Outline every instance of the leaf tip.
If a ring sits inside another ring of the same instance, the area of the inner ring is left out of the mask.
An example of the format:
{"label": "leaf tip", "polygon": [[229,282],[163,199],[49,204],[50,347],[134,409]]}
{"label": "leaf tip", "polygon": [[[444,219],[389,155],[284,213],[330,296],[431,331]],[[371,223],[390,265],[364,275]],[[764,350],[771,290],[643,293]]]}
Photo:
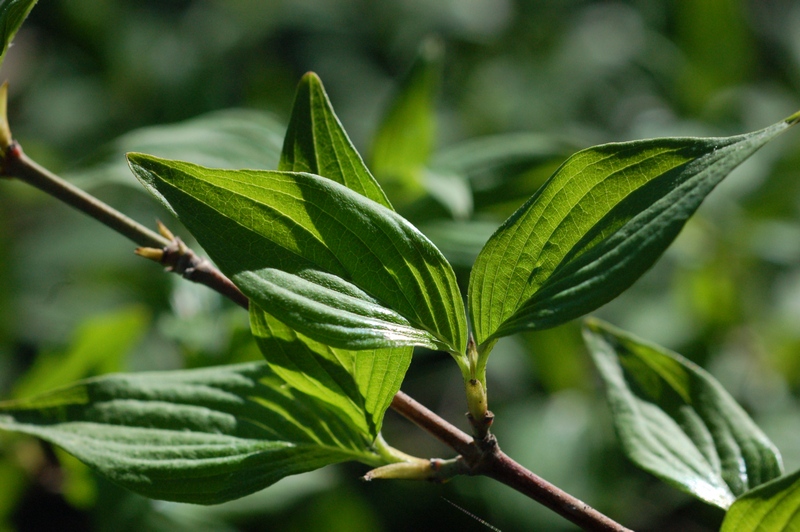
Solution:
{"label": "leaf tip", "polygon": [[312,71],[308,71],[301,77],[300,84],[313,85],[321,85],[321,79],[319,75]]}

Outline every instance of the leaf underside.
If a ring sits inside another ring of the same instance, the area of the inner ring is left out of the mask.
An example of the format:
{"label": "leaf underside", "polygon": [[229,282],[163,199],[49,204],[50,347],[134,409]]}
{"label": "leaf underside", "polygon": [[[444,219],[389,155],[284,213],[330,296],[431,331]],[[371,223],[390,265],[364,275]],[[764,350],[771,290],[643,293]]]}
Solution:
{"label": "leaf underside", "polygon": [[634,463],[672,485],[708,503],[724,509],[729,507],[736,497],[757,486],[782,475],[782,463],[778,450],[746,413],[712,376],[678,354],[645,342],[595,319],[585,323],[584,337],[604,382],[615,427],[625,453]]}

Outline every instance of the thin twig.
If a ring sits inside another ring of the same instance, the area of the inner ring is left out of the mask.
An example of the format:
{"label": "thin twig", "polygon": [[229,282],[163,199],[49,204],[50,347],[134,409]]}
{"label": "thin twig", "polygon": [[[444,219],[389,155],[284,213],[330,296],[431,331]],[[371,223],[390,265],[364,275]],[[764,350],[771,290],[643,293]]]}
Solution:
{"label": "thin twig", "polygon": [[26,155],[18,143],[13,142],[6,149],[2,163],[1,176],[17,178],[37,188],[67,204],[83,212],[144,248],[156,248],[161,253],[157,256],[148,256],[166,266],[168,270],[173,271],[192,281],[205,285],[227,297],[247,310],[249,301],[234,284],[206,259],[199,256],[175,237],[169,238],[146,227],[37,164]]}
{"label": "thin twig", "polygon": [[479,459],[481,451],[477,447],[473,438],[436,414],[420,403],[402,391],[398,391],[394,397],[391,404],[392,409],[399,413],[452,449],[464,457],[470,464]]}
{"label": "thin twig", "polygon": [[483,464],[480,473],[504,484],[549,508],[563,517],[585,530],[601,532],[632,532],[627,528],[621,525],[577,498],[567,493],[528,470],[509,457],[497,448]]}
{"label": "thin twig", "polygon": [[580,500],[572,496],[521,466],[500,450],[495,439],[491,436],[481,442],[476,442],[467,434],[451,424],[403,392],[397,392],[391,404],[393,409],[462,455],[469,466],[469,474],[488,476],[510,487],[549,508],[563,517],[586,530],[602,532],[630,532],[629,530]]}

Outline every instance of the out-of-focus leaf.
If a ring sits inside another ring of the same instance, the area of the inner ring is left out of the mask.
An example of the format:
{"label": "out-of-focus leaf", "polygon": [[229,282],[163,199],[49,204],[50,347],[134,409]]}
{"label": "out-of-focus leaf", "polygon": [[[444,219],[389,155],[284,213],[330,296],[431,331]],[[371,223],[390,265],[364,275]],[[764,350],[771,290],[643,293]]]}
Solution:
{"label": "out-of-focus leaf", "polygon": [[419,226],[420,228],[442,252],[452,265],[469,270],[472,266],[481,249],[497,228],[497,223],[475,220],[463,221],[439,219]]}
{"label": "out-of-focus leaf", "polygon": [[595,319],[585,323],[584,337],[604,381],[615,427],[625,453],[634,463],[672,485],[708,503],[724,509],[728,508],[738,496],[783,474],[779,451],[746,413],[713,377],[701,368],[675,353],[645,342]]}
{"label": "out-of-focus leaf", "polygon": [[333,463],[354,460],[372,465],[385,463],[370,448],[370,440],[317,401],[289,388],[263,362],[239,365],[167,372],[109,375],[80,382],[33,398],[0,403],[0,428],[37,436],[60,446],[118,484],[151,498],[203,504],[215,504],[258,491],[286,476],[312,470]]}
{"label": "out-of-focus leaf", "polygon": [[145,186],[169,208],[174,211],[216,263],[258,306],[299,332],[329,345],[349,349],[369,349],[407,345],[421,345],[452,352],[458,361],[466,348],[466,320],[460,294],[452,268],[436,247],[411,224],[392,211],[331,180],[310,174],[282,172],[218,170],[139,154],[129,154],[130,167]]}
{"label": "out-of-focus leaf", "polygon": [[293,387],[328,404],[341,413],[340,418],[349,420],[361,432],[375,438],[380,430],[384,414],[401,384],[410,363],[413,347],[408,347],[355,351],[334,348],[317,342],[294,331],[262,310],[256,305],[251,305],[250,312],[252,331],[265,358],[275,373]]}
{"label": "out-of-focus leaf", "polygon": [[473,201],[472,192],[466,179],[461,175],[450,172],[434,171],[426,169],[423,174],[423,183],[429,195],[446,209],[451,217],[458,220],[468,219],[473,214]]}
{"label": "out-of-focus leaf", "polygon": [[2,65],[5,55],[14,37],[28,15],[38,0],[3,0],[0,4],[0,46],[2,46],[0,53],[0,65]]}
{"label": "out-of-focus leaf", "polygon": [[[506,213],[511,213],[537,190],[565,158],[582,147],[552,136],[528,133],[510,133],[490,136],[464,141],[436,153],[429,164],[434,174],[463,176],[471,191],[469,208],[479,210],[502,204]],[[459,214],[451,208],[455,218]],[[428,186],[429,191],[433,194],[433,190]]]}
{"label": "out-of-focus leaf", "polygon": [[726,138],[666,138],[597,146],[575,154],[513,215],[494,234],[478,257],[470,279],[469,292],[470,312],[477,342],[483,344],[516,332],[551,327],[580,316],[611,300],[625,290],[654,263],[674,239],[708,193],[737,166],[770,140],[800,120],[800,114],[757,132]]}
{"label": "out-of-focus leaf", "polygon": [[279,170],[310,173],[322,176],[337,182],[390,209],[391,205],[379,185],[372,176],[344,130],[334,111],[320,79],[315,73],[308,73],[300,81],[296,94],[291,118],[286,134],[280,160]]}
{"label": "out-of-focus leaf", "polygon": [[134,184],[124,157],[127,152],[143,152],[166,158],[191,161],[208,167],[229,168],[275,169],[278,163],[285,127],[270,114],[259,111],[246,109],[228,109],[213,112],[175,124],[146,127],[132,131],[118,138],[96,158],[99,162],[69,174],[68,178],[78,186],[86,187],[111,181],[122,184]]}
{"label": "out-of-focus leaf", "polygon": [[790,475],[783,476],[749,491],[737,499],[727,512],[721,528],[721,532],[794,532],[800,529],[800,470]]}
{"label": "out-of-focus leaf", "polygon": [[393,198],[405,205],[419,198],[424,193],[423,172],[434,148],[435,125],[434,106],[439,83],[442,51],[442,44],[433,38],[423,43],[409,73],[402,82],[375,135],[371,151],[370,164],[375,174]]}
{"label": "out-of-focus leaf", "polygon": [[135,307],[92,318],[82,323],[69,349],[64,353],[44,353],[39,355],[33,365],[17,383],[14,389],[14,397],[25,397],[35,395],[95,374],[106,373],[120,370],[123,358],[141,338],[148,323],[148,314],[143,308]]}
{"label": "out-of-focus leaf", "polygon": [[[546,135],[530,133],[508,133],[477,138],[459,143],[442,150],[433,156],[430,166],[435,169],[439,169],[457,173],[474,179],[490,171],[515,167],[528,167],[554,159],[563,159],[580,147],[565,140]],[[489,184],[480,184],[481,188],[485,188]]]}

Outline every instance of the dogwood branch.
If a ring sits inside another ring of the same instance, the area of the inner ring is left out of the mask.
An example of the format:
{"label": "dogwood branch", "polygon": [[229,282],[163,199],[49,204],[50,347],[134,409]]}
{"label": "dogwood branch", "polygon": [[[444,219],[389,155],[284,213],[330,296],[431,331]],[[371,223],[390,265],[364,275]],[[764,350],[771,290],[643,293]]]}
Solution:
{"label": "dogwood branch", "polygon": [[[190,280],[203,284],[227,297],[245,309],[249,306],[248,298],[223,274],[206,259],[196,254],[163,226],[159,224],[159,233],[151,230],[42,167],[26,156],[17,142],[11,142],[4,151],[0,177],[17,178],[39,189],[88,215],[141,246],[137,250],[137,254],[161,263],[170,271],[177,273]],[[502,452],[491,433],[479,441],[457,428],[403,392],[397,392],[390,406],[396,411],[447,445],[460,455],[467,466],[453,469],[460,474],[484,475],[503,483],[545,506],[586,530],[609,532],[621,532],[629,530],[588,505],[527,470]]]}

